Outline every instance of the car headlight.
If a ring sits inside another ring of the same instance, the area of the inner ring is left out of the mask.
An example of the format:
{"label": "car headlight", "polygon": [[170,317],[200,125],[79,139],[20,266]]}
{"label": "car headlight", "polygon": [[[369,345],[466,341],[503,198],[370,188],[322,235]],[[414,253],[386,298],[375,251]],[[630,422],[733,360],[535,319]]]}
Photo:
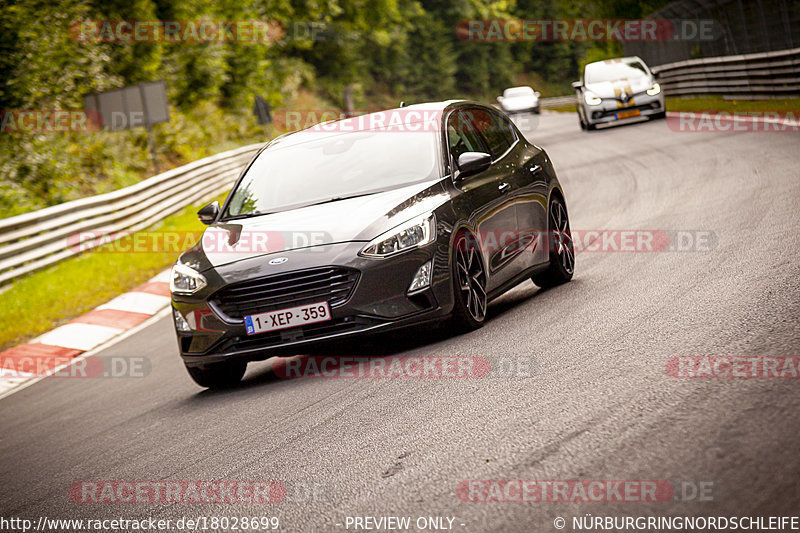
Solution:
{"label": "car headlight", "polygon": [[359,253],[364,256],[380,258],[384,258],[410,249],[428,244],[435,238],[435,216],[431,213],[414,219],[394,228],[370,241]]}
{"label": "car headlight", "polygon": [[432,259],[421,265],[415,274],[408,289],[408,293],[412,293],[430,286],[432,270]]}
{"label": "car headlight", "polygon": [[173,307],[172,309],[176,330],[184,333],[192,331],[191,326],[179,311]]}
{"label": "car headlight", "polygon": [[658,83],[654,83],[652,87],[645,92],[650,96],[654,96],[660,93],[661,91],[660,85]]}
{"label": "car headlight", "polygon": [[188,266],[177,262],[173,267],[170,276],[170,289],[172,293],[186,295],[192,295],[206,286],[207,282],[204,276]]}
{"label": "car headlight", "polygon": [[584,100],[588,105],[592,106],[599,105],[602,101],[602,99],[592,93],[588,91],[584,93]]}

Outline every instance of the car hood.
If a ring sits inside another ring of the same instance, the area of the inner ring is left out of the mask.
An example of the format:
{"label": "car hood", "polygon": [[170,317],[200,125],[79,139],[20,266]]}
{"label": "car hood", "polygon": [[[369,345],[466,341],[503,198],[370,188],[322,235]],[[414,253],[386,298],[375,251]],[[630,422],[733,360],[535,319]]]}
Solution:
{"label": "car hood", "polygon": [[433,210],[451,197],[438,179],[373,194],[244,219],[217,223],[206,229],[200,242],[182,256],[181,261],[200,271],[259,256],[265,256],[287,251],[339,243],[358,241],[368,242],[384,232],[417,216]]}
{"label": "car hood", "polygon": [[588,83],[585,85],[586,89],[601,98],[615,98],[622,91],[629,95],[637,94],[645,91],[651,88],[653,84],[652,78],[646,77],[632,78],[634,79],[616,80],[612,82]]}

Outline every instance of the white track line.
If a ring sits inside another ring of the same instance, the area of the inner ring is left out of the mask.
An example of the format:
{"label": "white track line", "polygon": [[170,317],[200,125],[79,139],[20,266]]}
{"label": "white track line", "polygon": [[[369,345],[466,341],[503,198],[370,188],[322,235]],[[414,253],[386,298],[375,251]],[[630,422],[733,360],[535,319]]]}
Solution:
{"label": "white track line", "polygon": [[127,292],[96,308],[97,310],[108,309],[149,314],[154,314],[170,302],[170,297],[141,292]]}
{"label": "white track line", "polygon": [[96,354],[108,348],[142,330],[148,327],[162,318],[169,315],[171,311],[171,307],[165,307],[138,325],[130,329],[125,331],[92,349],[81,354],[73,358],[68,362],[50,370],[43,374],[18,385],[18,386],[4,392],[0,392],[0,400],[5,398],[30,386],[70,366],[79,361]]}
{"label": "white track line", "polygon": [[52,330],[29,342],[34,343],[38,343],[85,351],[91,350],[123,332],[124,328],[116,328],[100,325],[81,323],[69,323]]}

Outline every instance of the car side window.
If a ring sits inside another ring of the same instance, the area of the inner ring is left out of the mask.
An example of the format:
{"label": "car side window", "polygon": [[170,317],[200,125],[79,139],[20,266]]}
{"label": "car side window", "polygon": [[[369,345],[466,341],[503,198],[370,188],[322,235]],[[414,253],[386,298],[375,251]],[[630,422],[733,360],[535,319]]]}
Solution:
{"label": "car side window", "polygon": [[517,139],[514,128],[511,123],[509,119],[505,116],[498,113],[493,113],[498,123],[498,126],[500,130],[506,138],[510,147]]}
{"label": "car side window", "polygon": [[454,161],[457,161],[459,156],[463,153],[468,152],[484,152],[486,149],[481,140],[473,128],[469,123],[468,118],[459,111],[450,115],[448,119],[448,149]]}
{"label": "car side window", "polygon": [[468,119],[486,142],[489,152],[492,156],[493,160],[499,159],[509,148],[513,142],[513,136],[510,130],[502,127],[499,115],[495,115],[487,110],[479,108],[471,108],[464,112]]}

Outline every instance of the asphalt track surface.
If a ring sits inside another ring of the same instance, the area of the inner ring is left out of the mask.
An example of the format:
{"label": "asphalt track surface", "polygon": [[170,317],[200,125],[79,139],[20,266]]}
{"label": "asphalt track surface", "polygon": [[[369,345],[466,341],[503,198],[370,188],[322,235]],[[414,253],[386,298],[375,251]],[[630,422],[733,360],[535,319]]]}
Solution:
{"label": "asphalt track surface", "polygon": [[[799,135],[794,133],[694,133],[673,131],[662,121],[621,126],[590,133],[580,132],[574,114],[544,114],[537,121],[521,121],[528,137],[548,150],[565,189],[573,230],[684,230],[713,232],[713,246],[698,250],[643,253],[583,252],[577,255],[576,277],[568,284],[545,292],[526,282],[490,305],[488,324],[477,332],[455,336],[446,331],[422,331],[371,342],[338,345],[335,354],[368,356],[419,355],[498,357],[532,363],[535,373],[478,379],[280,379],[271,371],[273,360],[250,365],[241,389],[221,392],[204,391],[190,381],[179,359],[169,316],[99,354],[148,357],[153,371],[141,379],[46,379],[0,401],[0,516],[28,518],[172,518],[206,516],[279,516],[283,531],[343,531],[347,516],[450,516],[456,531],[555,531],[553,519],[580,516],[752,516],[800,514],[800,381],[793,379],[677,379],[667,374],[667,362],[675,356],[797,356],[800,345],[800,206]],[[69,486],[81,480],[276,480],[288,487],[286,500],[273,504],[77,504],[69,499]],[[469,479],[584,480],[666,480],[686,492],[663,502],[469,502],[456,496],[457,484]],[[706,497],[692,497],[691,487],[703,484]]]}

